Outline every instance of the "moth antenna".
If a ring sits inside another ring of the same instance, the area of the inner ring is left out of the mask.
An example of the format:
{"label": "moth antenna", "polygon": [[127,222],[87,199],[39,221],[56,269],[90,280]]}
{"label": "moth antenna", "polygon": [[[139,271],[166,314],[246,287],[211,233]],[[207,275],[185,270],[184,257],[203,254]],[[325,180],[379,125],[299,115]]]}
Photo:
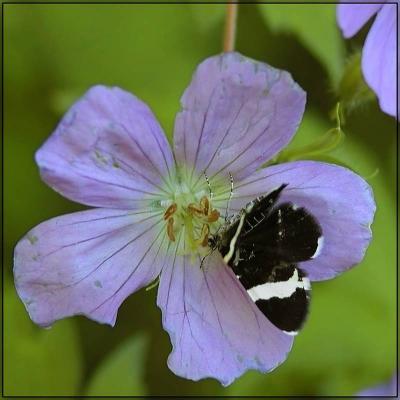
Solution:
{"label": "moth antenna", "polygon": [[213,193],[209,179],[205,171],[204,174],[204,175],[208,186],[210,198],[211,201],[212,199],[214,194]]}
{"label": "moth antenna", "polygon": [[229,208],[230,202],[233,196],[234,183],[232,174],[229,172],[230,181],[230,185],[231,185],[229,197],[228,199],[226,208],[225,213],[225,222],[227,221],[228,217]]}

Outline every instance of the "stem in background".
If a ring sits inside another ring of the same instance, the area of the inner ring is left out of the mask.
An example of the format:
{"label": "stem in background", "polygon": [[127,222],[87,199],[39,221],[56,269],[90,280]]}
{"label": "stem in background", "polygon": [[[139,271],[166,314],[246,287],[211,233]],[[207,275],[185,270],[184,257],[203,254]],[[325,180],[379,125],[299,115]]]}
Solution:
{"label": "stem in background", "polygon": [[234,50],[235,45],[236,29],[237,21],[238,3],[228,3],[226,13],[225,28],[223,46],[223,52],[229,52]]}

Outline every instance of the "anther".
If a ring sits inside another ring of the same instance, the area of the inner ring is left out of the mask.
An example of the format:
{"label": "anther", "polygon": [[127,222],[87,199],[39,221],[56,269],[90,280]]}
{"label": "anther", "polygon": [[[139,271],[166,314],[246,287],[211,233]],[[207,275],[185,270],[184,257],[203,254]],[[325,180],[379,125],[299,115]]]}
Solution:
{"label": "anther", "polygon": [[196,240],[197,243],[203,247],[209,246],[208,245],[208,239],[210,230],[208,224],[203,224],[200,238]]}
{"label": "anther", "polygon": [[177,209],[177,205],[176,203],[172,203],[167,209],[164,214],[164,220],[168,220],[176,211]]}
{"label": "anther", "polygon": [[200,206],[202,209],[205,216],[208,216],[209,211],[210,207],[210,204],[208,198],[205,196],[203,196],[200,200]]}
{"label": "anther", "polygon": [[202,216],[203,214],[203,210],[196,205],[197,204],[191,203],[187,206],[187,208],[189,213],[193,215],[194,214],[196,214]]}
{"label": "anther", "polygon": [[203,247],[207,247],[208,245],[208,240],[210,229],[208,224],[204,224],[202,230],[202,240],[201,244]]}
{"label": "anther", "polygon": [[175,242],[174,227],[174,221],[173,217],[171,217],[168,219],[167,226],[167,234],[169,238],[172,242]]}
{"label": "anther", "polygon": [[207,221],[211,223],[214,222],[218,221],[219,217],[220,217],[220,213],[215,209],[213,210],[212,210],[210,214],[208,216]]}

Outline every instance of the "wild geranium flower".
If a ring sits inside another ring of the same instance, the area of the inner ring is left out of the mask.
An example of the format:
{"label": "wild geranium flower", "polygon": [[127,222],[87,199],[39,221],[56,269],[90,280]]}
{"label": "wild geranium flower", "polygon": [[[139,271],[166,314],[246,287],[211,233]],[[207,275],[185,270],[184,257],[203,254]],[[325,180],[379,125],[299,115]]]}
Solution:
{"label": "wild geranium flower", "polygon": [[337,10],[337,20],[345,38],[349,38],[355,35],[367,22],[371,17],[377,14],[374,22],[368,34],[362,53],[362,69],[365,80],[370,87],[377,95],[381,109],[386,113],[398,118],[398,111],[396,115],[396,90],[398,83],[396,78],[397,64],[397,44],[396,40],[398,35],[396,21],[397,17],[396,4],[384,4],[387,2],[382,0],[381,4],[346,4],[345,1],[338,5]]}
{"label": "wild geranium flower", "polygon": [[[49,326],[59,319],[75,315],[84,315],[98,322],[114,325],[119,307],[126,297],[160,277],[157,302],[162,311],[163,326],[169,333],[173,347],[167,364],[178,375],[195,380],[212,376],[227,385],[250,368],[268,372],[284,361],[292,345],[293,337],[276,328],[258,309],[231,269],[226,265],[218,251],[211,252],[200,269],[201,259],[210,252],[207,239],[221,225],[229,196],[229,174],[233,176],[234,188],[229,211],[234,213],[256,197],[286,184],[281,194],[281,201],[293,201],[296,205],[306,207],[318,221],[324,233],[324,245],[317,257],[300,265],[312,281],[331,278],[361,261],[371,237],[370,227],[375,207],[370,188],[366,182],[348,169],[320,162],[300,161],[258,169],[289,143],[301,119],[305,105],[305,94],[288,73],[249,59],[237,53],[227,53],[206,59],[200,64],[182,98],[182,109],[176,117],[173,151],[150,109],[136,97],[118,88],[92,87],[66,114],[52,135],[35,154],[44,182],[67,198],[97,208],[51,219],[32,229],[16,246],[14,271],[17,290],[33,321],[42,326]],[[204,174],[208,175],[212,198]]]}
{"label": "wild geranium flower", "polygon": [[398,393],[398,382],[399,378],[397,373],[395,373],[389,381],[385,383],[364,390],[358,393],[358,396],[378,397],[387,396],[396,396]]}

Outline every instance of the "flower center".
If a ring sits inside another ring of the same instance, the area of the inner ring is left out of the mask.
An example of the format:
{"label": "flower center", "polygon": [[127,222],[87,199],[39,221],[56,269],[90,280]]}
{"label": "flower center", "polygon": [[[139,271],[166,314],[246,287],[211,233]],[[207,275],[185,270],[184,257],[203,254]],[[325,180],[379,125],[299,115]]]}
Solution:
{"label": "flower center", "polygon": [[181,185],[178,191],[174,192],[173,200],[169,201],[163,217],[167,225],[167,236],[171,242],[175,242],[178,234],[182,232],[185,236],[185,250],[191,253],[208,246],[208,238],[212,230],[212,226],[216,224],[220,216],[219,211],[213,208],[210,196],[206,196],[203,192],[196,195],[185,185]]}

